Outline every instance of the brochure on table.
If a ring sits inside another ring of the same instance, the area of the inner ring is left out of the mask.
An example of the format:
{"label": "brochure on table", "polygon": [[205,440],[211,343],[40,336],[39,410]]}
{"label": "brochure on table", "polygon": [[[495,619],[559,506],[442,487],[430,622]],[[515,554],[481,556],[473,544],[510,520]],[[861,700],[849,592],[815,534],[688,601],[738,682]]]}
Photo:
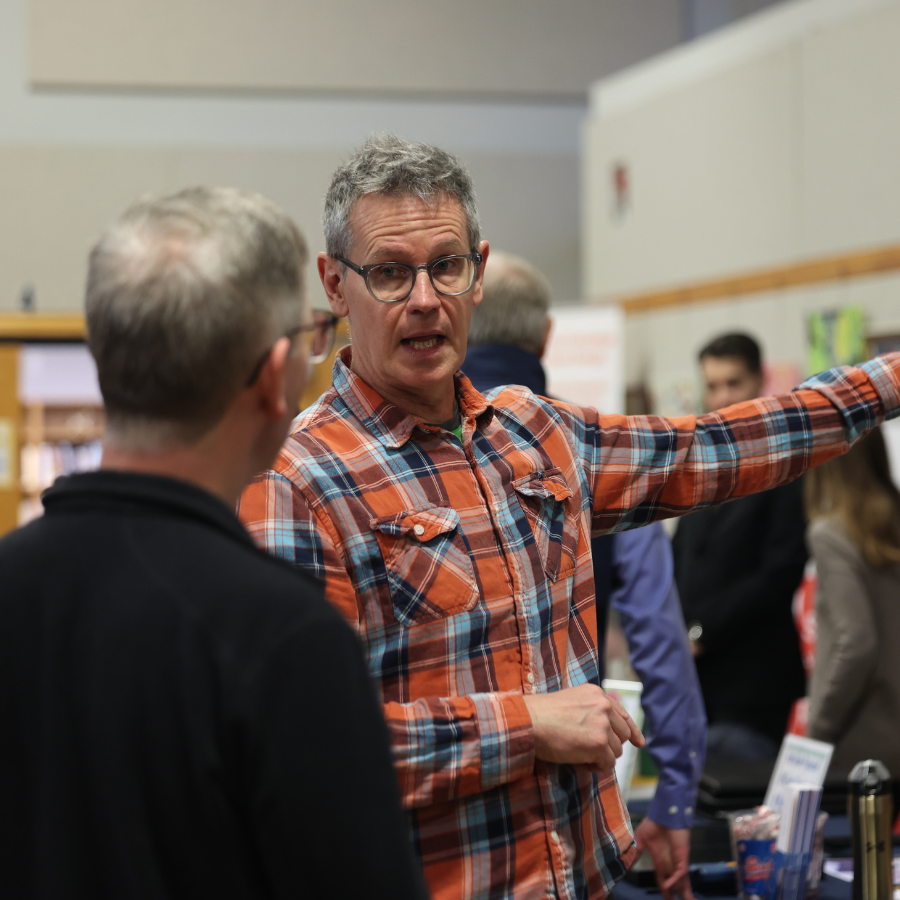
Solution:
{"label": "brochure on table", "polygon": [[790,785],[801,784],[823,786],[834,748],[831,744],[809,738],[786,734],[782,744],[763,804],[781,815],[783,820],[790,801],[794,800],[788,789]]}

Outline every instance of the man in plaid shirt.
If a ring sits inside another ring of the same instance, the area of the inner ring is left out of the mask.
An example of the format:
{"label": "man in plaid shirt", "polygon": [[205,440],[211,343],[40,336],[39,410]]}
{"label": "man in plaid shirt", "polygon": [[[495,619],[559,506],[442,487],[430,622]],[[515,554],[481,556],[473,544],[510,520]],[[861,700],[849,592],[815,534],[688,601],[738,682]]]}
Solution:
{"label": "man in plaid shirt", "polygon": [[900,414],[900,354],[812,378],[791,395],[754,401],[696,418],[625,418],[538,398],[522,387],[501,388],[486,401],[460,372],[472,307],[481,300],[481,278],[490,247],[481,239],[471,180],[454,158],[436,148],[383,136],[371,139],[332,178],[324,216],[327,252],[318,257],[319,272],[334,313],[349,317],[353,342],[336,360],[333,387],[298,419],[273,469],[261,475],[242,497],[241,517],[259,543],[283,558],[325,578],[327,596],[358,631],[390,726],[397,772],[416,847],[434,898],[597,898],[606,897],[636,855],[629,822],[611,770],[624,741],[644,742],[634,724],[599,688],[590,536],[640,525],[780,484],[847,447],[883,419]]}

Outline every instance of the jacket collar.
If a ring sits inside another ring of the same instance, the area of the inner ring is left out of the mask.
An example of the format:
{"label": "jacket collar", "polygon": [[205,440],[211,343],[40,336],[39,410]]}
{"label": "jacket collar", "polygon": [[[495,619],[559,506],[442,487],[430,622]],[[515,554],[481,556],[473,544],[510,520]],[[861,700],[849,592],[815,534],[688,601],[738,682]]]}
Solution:
{"label": "jacket collar", "polygon": [[41,497],[48,515],[78,511],[105,509],[136,512],[140,510],[183,518],[195,518],[243,543],[254,547],[252,540],[235,515],[221,500],[198,486],[167,477],[134,472],[113,470],[101,470],[60,477]]}
{"label": "jacket collar", "polygon": [[523,385],[537,395],[546,396],[546,375],[539,357],[532,353],[515,346],[493,344],[469,347],[463,366],[469,377],[478,390],[486,392],[502,385],[511,384]]}
{"label": "jacket collar", "polygon": [[[382,398],[378,393],[351,370],[352,348],[348,346],[342,349],[336,357],[333,372],[333,389],[359,421],[388,448],[397,449],[404,445],[417,430],[425,434],[436,431],[435,427],[425,425],[398,407]],[[456,394],[464,427],[466,423],[473,420],[482,428],[489,423],[493,415],[493,408],[473,386],[467,377],[459,370],[454,376]]]}

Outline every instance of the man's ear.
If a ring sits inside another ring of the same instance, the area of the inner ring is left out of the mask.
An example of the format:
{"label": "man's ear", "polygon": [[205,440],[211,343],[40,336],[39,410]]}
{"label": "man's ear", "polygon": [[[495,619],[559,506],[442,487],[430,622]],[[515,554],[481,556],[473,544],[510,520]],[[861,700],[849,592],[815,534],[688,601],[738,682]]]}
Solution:
{"label": "man's ear", "polygon": [[543,337],[540,349],[539,358],[543,359],[546,351],[552,329],[553,322],[551,317],[548,316],[545,323]]}
{"label": "man's ear", "polygon": [[281,337],[273,346],[269,353],[257,379],[252,386],[259,408],[267,419],[278,420],[285,416],[288,408],[287,397],[287,368],[292,342],[290,337]]}
{"label": "man's ear", "polygon": [[485,240],[480,243],[479,247],[479,251],[482,255],[483,259],[478,271],[473,289],[473,306],[481,304],[483,297],[483,282],[485,270],[490,250],[489,242]]}
{"label": "man's ear", "polygon": [[349,311],[344,291],[344,284],[339,263],[326,253],[320,252],[317,257],[317,268],[328,300],[333,312],[340,317],[346,317]]}

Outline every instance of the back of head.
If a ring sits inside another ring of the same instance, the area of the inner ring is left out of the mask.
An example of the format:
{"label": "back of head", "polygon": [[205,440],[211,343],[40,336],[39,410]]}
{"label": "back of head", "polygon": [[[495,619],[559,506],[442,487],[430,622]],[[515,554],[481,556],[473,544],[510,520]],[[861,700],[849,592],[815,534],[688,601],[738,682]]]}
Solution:
{"label": "back of head", "polygon": [[525,259],[492,250],[485,268],[482,303],[473,309],[468,338],[468,346],[489,345],[513,346],[537,355],[541,354],[545,338],[551,295],[550,285],[544,276]]}
{"label": "back of head", "polygon": [[707,357],[720,358],[732,358],[741,359],[745,364],[748,372],[755,375],[761,373],[761,366],[762,358],[760,346],[756,340],[747,334],[738,332],[722,334],[707,344],[698,352],[698,358],[701,362]]}
{"label": "back of head", "polygon": [[134,204],[104,233],[91,251],[86,293],[88,344],[97,364],[100,385],[107,411],[107,439],[123,449],[152,451],[154,445],[192,443],[211,429],[243,388],[257,358],[287,329],[301,323],[304,313],[304,267],[308,258],[305,240],[290,217],[272,202],[258,195],[234,189],[198,187]]}
{"label": "back of head", "polygon": [[456,199],[461,205],[465,216],[470,248],[475,253],[480,242],[480,225],[472,181],[467,171],[457,158],[435,146],[403,140],[391,133],[373,134],[348,161],[336,170],[326,195],[323,222],[327,254],[333,258],[349,256],[353,239],[350,223],[351,214],[357,199],[370,194],[417,197],[429,205],[447,197]]}
{"label": "back of head", "polygon": [[885,442],[880,429],[876,428],[850,448],[846,454],[833,458],[810,470],[804,477],[805,502],[809,520],[825,517],[834,518],[842,525],[870,565],[880,567],[900,563],[900,493],[892,480]]}

